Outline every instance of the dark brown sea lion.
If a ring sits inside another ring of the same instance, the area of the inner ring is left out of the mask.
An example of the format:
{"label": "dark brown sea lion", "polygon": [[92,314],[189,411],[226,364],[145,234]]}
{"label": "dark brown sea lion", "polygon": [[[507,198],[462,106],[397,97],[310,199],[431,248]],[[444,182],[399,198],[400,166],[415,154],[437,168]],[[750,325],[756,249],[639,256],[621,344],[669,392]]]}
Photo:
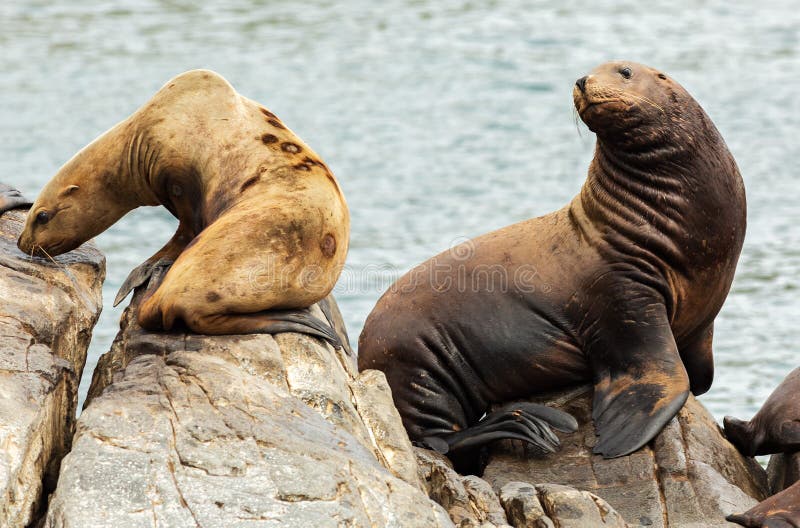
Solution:
{"label": "dark brown sea lion", "polygon": [[[773,392],[753,418],[747,422],[731,417],[724,417],[724,427],[726,436],[744,455],[752,456],[779,453],[791,453],[800,452],[800,367],[791,372]],[[767,499],[743,514],[729,516],[728,520],[749,527],[800,527],[800,482],[796,482],[786,489]]]}
{"label": "dark brown sea lion", "polygon": [[384,370],[410,438],[449,453],[477,446],[497,438],[522,438],[551,451],[558,444],[547,433],[547,423],[566,430],[575,425],[562,415],[533,406],[506,406],[481,418],[493,405],[592,380],[595,386],[593,416],[599,438],[594,451],[608,458],[632,453],[653,438],[681,407],[690,392],[704,393],[713,381],[712,324],[729,291],[745,234],[746,218],[745,190],[736,163],[712,121],[693,98],[676,82],[653,68],[628,62],[611,62],[578,80],[572,94],[579,116],[597,136],[596,152],[580,194],[561,210],[489,233],[441,254],[412,270],[385,293],[369,316],[359,340],[359,368]]}
{"label": "dark brown sea lion", "polygon": [[742,453],[748,456],[754,456],[778,453],[790,453],[800,451],[800,367],[791,372],[773,392],[753,418],[749,421],[744,421],[728,416],[724,417],[724,428],[727,439]]}
{"label": "dark brown sea lion", "polygon": [[737,514],[726,517],[727,520],[749,528],[800,528],[800,481],[785,490],[768,498],[743,514]]}
{"label": "dark brown sea lion", "polygon": [[133,114],[79,152],[65,164],[41,192],[31,210],[18,246],[27,253],[53,256],[70,250],[99,234],[135,207],[162,205],[180,220],[177,232],[165,246],[130,274],[115,301],[120,302],[133,288],[147,283],[155,270],[170,267],[161,284],[139,308],[138,320],[145,329],[170,329],[180,320],[192,331],[205,334],[298,331],[320,336],[338,344],[338,338],[330,326],[309,315],[306,308],[328,296],[341,271],[349,243],[349,212],[336,179],[318,156],[266,108],[238,94],[224,78],[208,70],[186,72],[168,82],[154,97]]}

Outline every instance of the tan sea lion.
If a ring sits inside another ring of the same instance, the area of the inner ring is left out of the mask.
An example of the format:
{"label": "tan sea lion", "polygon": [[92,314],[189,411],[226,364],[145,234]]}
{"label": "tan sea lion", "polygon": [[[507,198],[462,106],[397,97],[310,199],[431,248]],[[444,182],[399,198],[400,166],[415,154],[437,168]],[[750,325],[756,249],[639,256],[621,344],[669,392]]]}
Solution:
{"label": "tan sea lion", "polygon": [[708,389],[713,379],[712,325],[729,291],[744,238],[746,222],[745,190],[737,165],[717,129],[701,107],[677,82],[653,68],[628,62],[610,62],[577,81],[573,91],[575,106],[582,120],[597,134],[596,150],[583,189],[564,209],[492,232],[439,255],[410,271],[384,294],[368,318],[359,341],[359,368],[384,370],[411,440],[459,457],[462,470],[474,470],[471,449],[498,438],[519,438],[552,452],[558,443],[547,426],[568,430],[576,425],[568,416],[531,404],[508,404],[481,418],[492,406],[591,380],[595,386],[593,417],[599,438],[593,451],[609,458],[632,453],[652,439],[683,405],[690,391],[700,395]]}
{"label": "tan sea lion", "polygon": [[266,108],[238,94],[226,80],[212,71],[198,70],[184,73],[171,80],[135,113],[99,137],[66,163],[40,193],[30,212],[18,245],[23,252],[51,256],[67,252],[102,232],[135,207],[162,205],[180,220],[177,232],[163,248],[132,272],[118,293],[117,304],[134,288],[146,283],[156,269],[170,267],[159,286],[139,308],[139,324],[148,329],[170,329],[180,320],[194,332],[205,334],[294,331],[318,335],[338,344],[336,333],[304,309],[328,296],[342,269],[349,243],[349,211],[337,181],[318,156]]}
{"label": "tan sea lion", "polygon": [[[724,417],[724,429],[727,437],[744,455],[751,456],[781,453],[793,453],[800,452],[800,367],[791,372],[773,392],[753,418],[747,422],[731,417]],[[749,527],[800,527],[800,482],[795,482],[784,490],[767,499],[745,513],[729,516],[727,520]]]}

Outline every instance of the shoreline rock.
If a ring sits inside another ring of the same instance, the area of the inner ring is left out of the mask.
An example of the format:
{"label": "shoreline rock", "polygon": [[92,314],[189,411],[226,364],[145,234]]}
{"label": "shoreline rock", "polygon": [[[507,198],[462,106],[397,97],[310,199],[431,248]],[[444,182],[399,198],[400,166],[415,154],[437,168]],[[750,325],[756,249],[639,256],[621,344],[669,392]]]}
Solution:
{"label": "shoreline rock", "polygon": [[628,456],[607,460],[590,453],[596,439],[591,419],[591,387],[583,387],[534,400],[566,411],[574,415],[582,427],[574,434],[560,435],[563,445],[557,453],[541,458],[533,457],[520,442],[500,441],[492,447],[483,477],[497,492],[510,482],[556,483],[591,492],[607,501],[630,525],[663,528],[726,527],[735,525],[724,520],[725,515],[752,507],[769,494],[766,474],[754,459],[743,457],[724,437],[720,428],[708,411],[691,396],[676,418],[672,420],[650,445]]}
{"label": "shoreline rock", "polygon": [[15,245],[26,216],[26,211],[14,210],[4,213],[0,219],[0,295],[3,301],[0,310],[0,371],[3,391],[0,400],[0,442],[3,446],[4,462],[0,466],[0,486],[3,499],[0,514],[0,526],[26,526],[36,521],[43,502],[41,497],[54,487],[62,458],[70,448],[75,425],[78,382],[84,366],[93,328],[102,309],[101,290],[105,274],[105,258],[91,243],[51,261],[22,254]]}
{"label": "shoreline rock", "polygon": [[588,492],[556,484],[534,484],[527,482],[509,482],[499,490],[493,490],[489,483],[474,475],[462,476],[455,472],[447,458],[432,451],[416,448],[421,478],[426,485],[429,496],[444,508],[454,523],[461,528],[603,528],[628,528],[625,520],[604,500]]}
{"label": "shoreline rock", "polygon": [[300,334],[221,336],[144,332],[134,321],[134,308],[142,297],[139,293],[122,317],[122,329],[109,352],[100,359],[84,411],[79,420],[72,452],[65,458],[56,490],[50,501],[45,527],[138,526],[348,526],[453,527],[441,508],[427,497],[417,476],[416,460],[381,372],[357,372],[352,356],[314,339]]}

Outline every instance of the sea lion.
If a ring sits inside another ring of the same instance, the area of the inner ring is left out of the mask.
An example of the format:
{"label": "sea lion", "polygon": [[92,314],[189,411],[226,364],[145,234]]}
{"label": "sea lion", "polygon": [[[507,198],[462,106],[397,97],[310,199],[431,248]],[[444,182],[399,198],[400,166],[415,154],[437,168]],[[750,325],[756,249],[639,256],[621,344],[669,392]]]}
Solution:
{"label": "sea lion", "polygon": [[195,70],[176,76],[131,116],[112,128],[71,158],[43,189],[32,207],[17,245],[23,252],[52,257],[68,251],[102,232],[135,207],[162,205],[180,220],[177,231],[165,246],[129,275],[116,299],[116,305],[134,288],[146,284],[156,270],[169,268],[161,283],[139,307],[138,321],[146,330],[170,329],[180,320],[192,331],[203,334],[297,331],[323,337],[335,344],[341,344],[333,328],[310,315],[306,308],[328,296],[342,269],[349,243],[349,211],[336,179],[321,159],[268,109],[238,94],[224,78],[208,70]]}
{"label": "sea lion", "polygon": [[749,528],[800,528],[800,481],[785,490],[768,498],[743,514],[728,515],[725,519]]}
{"label": "sea lion", "polygon": [[724,428],[726,437],[740,452],[747,456],[754,456],[778,453],[791,453],[800,451],[800,367],[790,373],[773,392],[753,418],[749,421],[743,421],[727,415],[724,419]]}
{"label": "sea lion", "polygon": [[[800,452],[800,367],[791,372],[772,393],[761,408],[751,420],[746,422],[729,416],[724,417],[724,428],[726,436],[739,451],[748,456]],[[742,514],[728,516],[727,520],[749,527],[800,527],[800,482],[784,482],[788,487]]]}
{"label": "sea lion", "polygon": [[595,154],[580,194],[561,210],[486,234],[439,255],[410,271],[385,293],[367,319],[359,341],[359,368],[384,370],[411,440],[445,452],[473,448],[496,438],[520,438],[552,451],[557,444],[547,433],[547,424],[566,430],[575,426],[562,414],[529,405],[504,406],[480,419],[493,405],[592,380],[594,384],[593,417],[599,438],[593,451],[609,458],[632,453],[653,438],[683,405],[689,393],[701,394],[709,388],[713,377],[712,337],[714,320],[728,294],[744,238],[746,222],[745,190],[737,165],[717,129],[698,103],[675,81],[651,67],[628,62],[610,62],[577,81],[572,94],[580,118],[597,136]]}
{"label": "sea lion", "polygon": [[5,212],[13,209],[22,208],[29,208],[32,204],[32,202],[23,196],[20,191],[8,185],[0,183],[0,215]]}

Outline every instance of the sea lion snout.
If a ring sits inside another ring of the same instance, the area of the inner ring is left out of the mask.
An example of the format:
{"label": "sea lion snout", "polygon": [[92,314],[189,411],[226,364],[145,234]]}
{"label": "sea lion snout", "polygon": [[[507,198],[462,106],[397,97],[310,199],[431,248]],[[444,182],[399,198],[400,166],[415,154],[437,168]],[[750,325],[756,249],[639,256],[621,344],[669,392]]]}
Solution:
{"label": "sea lion snout", "polygon": [[32,253],[34,245],[32,237],[27,230],[23,231],[18,240],[17,245],[18,247],[23,253],[30,254]]}
{"label": "sea lion snout", "polygon": [[747,456],[756,456],[757,447],[754,443],[752,438],[753,434],[750,422],[743,421],[730,416],[725,416],[723,422],[725,435],[729,442],[735,446],[739,451]]}
{"label": "sea lion snout", "polygon": [[580,91],[581,93],[585,93],[585,87],[589,76],[588,75],[580,78],[575,83],[577,87]]}

